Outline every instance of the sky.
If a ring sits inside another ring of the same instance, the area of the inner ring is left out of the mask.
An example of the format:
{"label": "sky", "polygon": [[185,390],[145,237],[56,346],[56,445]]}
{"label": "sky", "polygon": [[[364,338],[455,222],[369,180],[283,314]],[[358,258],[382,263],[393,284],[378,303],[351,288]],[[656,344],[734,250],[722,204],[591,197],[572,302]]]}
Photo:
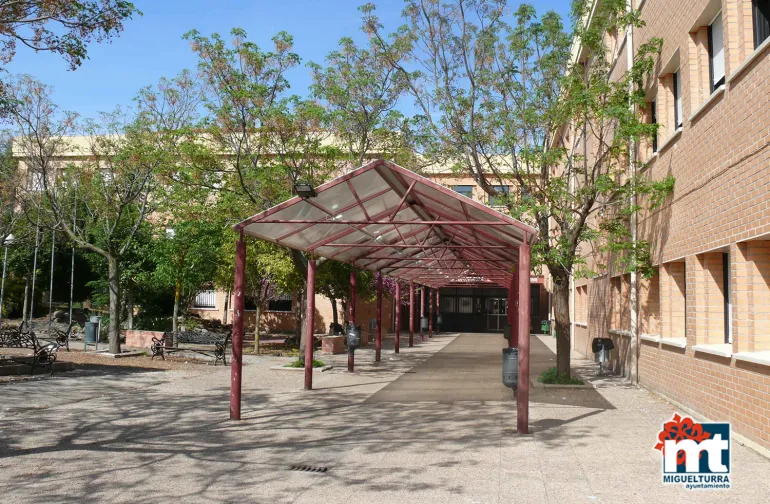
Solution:
{"label": "sky", "polygon": [[[234,26],[247,30],[249,39],[265,50],[271,48],[271,38],[277,32],[286,31],[294,37],[296,53],[302,58],[302,65],[288,73],[292,93],[306,96],[311,74],[305,65],[309,61],[323,63],[326,55],[336,48],[340,37],[351,36],[361,43],[367,39],[360,29],[360,14],[356,8],[367,0],[134,0],[135,4],[144,14],[126,22],[124,32],[109,43],[92,43],[88,48],[89,59],[75,71],[70,71],[62,57],[20,48],[13,62],[5,67],[10,73],[26,73],[54,87],[54,100],[62,109],[79,113],[83,117],[95,117],[99,112],[114,110],[116,106],[128,106],[141,87],[154,84],[162,77],[173,77],[185,68],[195,70],[197,60],[182,35],[193,28],[204,35],[216,33],[226,36]],[[369,0],[377,5],[377,13],[388,31],[394,30],[401,22],[402,0]],[[565,16],[569,8],[569,0],[534,0],[538,12],[553,9]]]}

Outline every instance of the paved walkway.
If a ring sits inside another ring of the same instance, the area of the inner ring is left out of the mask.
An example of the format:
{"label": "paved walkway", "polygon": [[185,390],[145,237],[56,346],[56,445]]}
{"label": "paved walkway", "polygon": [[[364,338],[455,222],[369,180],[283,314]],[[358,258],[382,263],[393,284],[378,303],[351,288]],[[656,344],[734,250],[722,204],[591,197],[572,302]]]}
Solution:
{"label": "paved walkway", "polygon": [[[515,436],[515,405],[500,384],[500,335],[440,335],[394,356],[384,344],[383,363],[374,365],[370,348],[357,351],[358,373],[351,375],[341,369],[315,374],[313,392],[302,391],[302,373],[269,369],[287,358],[250,358],[244,370],[244,421],[235,423],[227,420],[229,369],[208,367],[191,371],[70,374],[49,380],[0,386],[0,499],[3,503],[116,502],[398,503],[529,503],[768,502],[770,494],[770,461],[735,443],[732,452],[733,489],[725,492],[691,492],[661,483],[661,457],[651,448],[662,422],[672,417],[671,406],[639,389],[607,380],[597,389],[533,389],[531,413],[532,436]],[[532,338],[532,370],[548,368],[554,357],[547,339]],[[290,470],[297,465],[329,468],[325,473]],[[324,359],[344,365],[344,355]]]}

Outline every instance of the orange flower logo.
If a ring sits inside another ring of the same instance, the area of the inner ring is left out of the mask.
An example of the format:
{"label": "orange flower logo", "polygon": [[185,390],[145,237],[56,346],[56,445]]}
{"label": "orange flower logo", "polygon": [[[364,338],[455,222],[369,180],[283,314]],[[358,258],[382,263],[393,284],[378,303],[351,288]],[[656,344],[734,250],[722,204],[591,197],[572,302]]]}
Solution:
{"label": "orange flower logo", "polygon": [[[654,448],[661,451],[665,455],[665,440],[671,440],[678,441],[687,439],[691,439],[700,442],[710,438],[711,434],[708,432],[704,432],[702,425],[696,422],[691,418],[686,416],[682,417],[678,414],[674,414],[672,419],[664,424],[663,428],[658,435],[658,442]],[[686,456],[684,451],[677,452],[677,465],[685,464]],[[703,455],[702,451],[699,456]]]}

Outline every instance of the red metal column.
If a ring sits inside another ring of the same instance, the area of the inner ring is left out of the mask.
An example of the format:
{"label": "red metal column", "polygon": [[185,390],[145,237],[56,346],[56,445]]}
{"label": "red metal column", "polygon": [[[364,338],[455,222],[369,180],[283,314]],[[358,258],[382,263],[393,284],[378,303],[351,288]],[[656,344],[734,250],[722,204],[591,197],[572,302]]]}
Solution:
{"label": "red metal column", "polygon": [[349,313],[349,321],[351,325],[355,325],[355,319],[356,297],[356,278],[357,278],[355,269],[351,267],[350,280],[350,290]]}
{"label": "red metal column", "polygon": [[530,382],[529,378],[530,322],[530,282],[529,278],[530,266],[530,245],[526,243],[519,247],[518,282],[519,299],[518,314],[518,342],[519,346],[518,357],[519,387],[517,397],[517,433],[522,434],[528,434],[529,388]]}
{"label": "red metal column", "polygon": [[[350,279],[350,289],[349,312],[349,322],[351,326],[355,326],[356,285],[356,272],[354,268],[351,268]],[[349,348],[348,351],[348,372],[354,372],[354,351]]]}
{"label": "red metal column", "polygon": [[[513,275],[512,282],[512,290],[513,308],[509,307],[512,313],[511,316],[511,340],[509,343],[514,349],[519,347],[518,329],[519,327],[519,274],[520,268],[517,264],[516,270]],[[528,280],[529,280],[527,272],[526,275]]]}
{"label": "red metal column", "polygon": [[380,363],[381,357],[382,329],[382,276],[381,272],[377,272],[376,289],[376,325],[375,348],[375,361]]}
{"label": "red metal column", "polygon": [[409,295],[409,347],[413,347],[414,331],[414,282],[410,280],[409,287],[410,294]]}
{"label": "red metal column", "polygon": [[236,245],[233,311],[231,373],[230,404],[230,420],[241,420],[241,396],[242,374],[242,357],[244,322],[244,303],[246,248],[243,238],[243,230]]}
{"label": "red metal column", "polygon": [[430,289],[429,298],[429,338],[432,338],[433,330],[433,318],[434,314],[435,294],[433,288]]}
{"label": "red metal column", "polygon": [[401,307],[400,303],[401,299],[400,285],[400,281],[396,281],[395,292],[395,334],[394,353],[398,354],[400,349],[400,315]]}
{"label": "red metal column", "polygon": [[[440,316],[440,289],[436,289],[436,306],[437,316]],[[437,324],[437,328],[436,333],[439,334],[440,330],[440,324]]]}
{"label": "red metal column", "polygon": [[314,353],[314,323],[315,301],[315,285],[316,263],[315,259],[308,260],[307,287],[306,314],[305,318],[306,326],[305,370],[305,390],[312,390],[313,355]]}
{"label": "red metal column", "polygon": [[420,289],[420,304],[421,302],[420,311],[420,337],[421,341],[424,341],[424,334],[422,326],[422,320],[425,315],[425,287],[423,284]]}

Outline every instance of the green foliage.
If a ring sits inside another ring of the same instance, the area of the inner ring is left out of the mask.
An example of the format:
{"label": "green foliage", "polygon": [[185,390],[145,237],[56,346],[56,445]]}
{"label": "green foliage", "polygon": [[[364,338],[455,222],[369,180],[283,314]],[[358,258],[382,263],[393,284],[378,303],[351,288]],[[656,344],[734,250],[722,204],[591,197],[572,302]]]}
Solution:
{"label": "green foliage", "polygon": [[575,378],[568,375],[558,373],[556,367],[552,367],[547,370],[542,372],[538,378],[538,382],[546,384],[573,385],[584,385],[584,381],[581,379]]}
{"label": "green foliage", "polygon": [[[91,41],[101,42],[117,36],[123,29],[124,23],[136,14],[141,15],[132,2],[121,0],[82,0],[74,2],[67,0],[18,0],[11,2],[3,2],[0,12],[0,24],[3,28],[0,32],[0,63],[7,64],[13,60],[19,43],[34,50],[49,52],[62,56],[71,70],[75,70],[87,57],[87,46]],[[4,88],[4,83],[0,80],[0,114],[5,114],[14,103],[14,97],[6,95]]]}
{"label": "green foliage", "polygon": [[[296,368],[304,368],[305,364],[303,359],[299,359],[284,365],[283,367]],[[320,360],[313,359],[313,363],[312,364],[314,368],[317,368],[325,366],[324,362]]]}

